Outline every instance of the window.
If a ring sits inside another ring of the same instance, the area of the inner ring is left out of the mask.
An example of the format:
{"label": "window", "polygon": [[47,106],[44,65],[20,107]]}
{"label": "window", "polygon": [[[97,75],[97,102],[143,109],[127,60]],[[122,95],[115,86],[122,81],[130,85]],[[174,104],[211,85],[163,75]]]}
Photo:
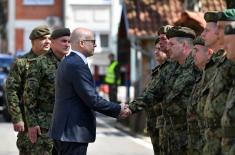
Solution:
{"label": "window", "polygon": [[103,48],[108,48],[109,46],[109,35],[107,34],[100,34],[101,46]]}
{"label": "window", "polygon": [[54,0],[23,0],[23,4],[26,5],[54,5]]}

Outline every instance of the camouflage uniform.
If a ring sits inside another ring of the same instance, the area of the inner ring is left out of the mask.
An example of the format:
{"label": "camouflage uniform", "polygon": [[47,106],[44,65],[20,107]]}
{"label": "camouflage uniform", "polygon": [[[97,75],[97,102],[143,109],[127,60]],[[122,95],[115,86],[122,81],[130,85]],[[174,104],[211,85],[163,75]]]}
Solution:
{"label": "camouflage uniform", "polygon": [[222,153],[225,155],[234,155],[235,153],[235,121],[234,123],[235,115],[235,79],[234,81],[235,73],[235,63],[230,61],[231,64],[228,66],[226,70],[228,71],[230,78],[232,82],[230,91],[229,91],[225,107],[223,115],[221,120],[222,134]]}
{"label": "camouflage uniform", "polygon": [[192,91],[191,96],[189,101],[189,105],[187,109],[187,113],[188,133],[189,133],[188,140],[188,147],[189,151],[188,154],[202,154],[202,149],[204,145],[205,141],[204,134],[204,127],[205,129],[203,117],[204,117],[204,108],[209,91],[209,89],[210,81],[213,76],[216,69],[216,67],[215,63],[219,60],[222,54],[223,56],[223,51],[220,51],[219,53],[213,54],[210,60],[207,64],[205,68],[202,72],[202,76],[194,87]]}
{"label": "camouflage uniform", "polygon": [[162,104],[163,120],[163,125],[160,131],[162,137],[160,137],[162,144],[160,144],[162,150],[161,154],[173,154],[180,155],[187,154],[187,127],[186,112],[190,95],[193,87],[195,83],[201,76],[201,72],[196,69],[194,65],[192,54],[186,60],[184,64],[176,69],[175,73],[167,83],[165,87],[167,88],[166,92],[169,92],[165,96]]}
{"label": "camouflage uniform", "polygon": [[228,73],[226,68],[229,66],[229,62],[227,60],[225,56],[225,52],[222,50],[218,52],[213,57],[214,65],[212,66],[210,78],[212,79],[208,82],[208,88],[207,92],[209,92],[204,106],[203,115],[203,120],[205,129],[204,132],[205,144],[203,150],[203,154],[208,154],[212,155],[221,154],[221,140],[222,136],[221,125],[221,118],[224,111],[225,104],[228,92],[231,84],[231,80],[229,80],[229,73]]}
{"label": "camouflage uniform", "polygon": [[[163,122],[162,113],[160,109],[159,111],[159,106],[162,106],[161,102],[163,98],[164,94],[166,94],[165,89],[164,91],[164,86],[174,74],[176,69],[179,65],[175,62],[171,62],[167,61],[160,67],[160,73],[158,73],[158,76],[153,76],[155,77],[150,83],[145,91],[142,96],[139,97],[135,100],[129,104],[130,108],[132,112],[136,112],[145,109],[148,111],[148,109],[153,109],[157,107],[157,111],[154,111],[154,115],[150,116],[152,120],[150,121],[155,121],[156,117],[157,118],[156,123],[151,122],[153,123],[149,124],[149,127],[151,124],[152,128],[155,128],[155,131],[161,130],[163,125],[162,122]],[[155,154],[158,153],[159,155],[159,143],[161,139],[158,139],[158,135],[162,133],[160,131],[159,134],[155,134],[152,139],[154,139],[155,143],[155,145],[153,142]],[[153,127],[153,125],[157,126]]]}
{"label": "camouflage uniform", "polygon": [[187,111],[187,121],[188,139],[188,154],[191,155],[201,155],[204,142],[203,138],[203,134],[202,134],[198,123],[199,117],[197,113],[197,108],[198,100],[200,97],[200,91],[204,83],[204,80],[200,80],[203,78],[198,77],[195,82],[196,82],[192,90],[190,98],[188,102]]}
{"label": "camouflage uniform", "polygon": [[[17,58],[12,67],[6,82],[6,88],[5,86],[6,91],[6,95],[8,112],[10,113],[11,117],[13,123],[16,123],[22,121],[26,123],[25,118],[22,101],[23,89],[25,82],[25,77],[29,64],[27,63],[27,59],[29,59],[37,57],[37,55],[31,50],[30,52],[20,58]],[[25,131],[23,132],[19,132],[17,136],[17,146],[21,155],[29,155],[32,145],[28,138],[27,129],[26,124],[25,125]]]}
{"label": "camouflage uniform", "polygon": [[55,102],[55,76],[57,67],[60,61],[53,53],[54,52],[50,51],[46,54],[41,56],[36,59],[32,59],[28,60],[31,65],[27,73],[27,77],[25,86],[24,91],[24,100],[25,106],[26,120],[28,127],[40,126],[41,131],[43,135],[38,135],[37,141],[33,146],[32,155],[47,155],[52,154],[53,143],[51,139],[49,139],[47,134],[52,115],[54,102]]}
{"label": "camouflage uniform", "polygon": [[[152,107],[146,108],[147,120],[147,130],[150,136],[154,151],[154,155],[159,155],[159,132],[158,128],[156,128],[157,117],[161,114],[160,107],[160,106],[161,105],[157,104]],[[164,64],[160,65],[159,65],[152,70],[151,77],[152,78],[150,82],[148,84],[146,88],[143,93],[144,96],[147,92],[148,94],[148,89],[153,89],[150,87],[154,87],[155,80],[158,80],[159,74],[161,69]]]}

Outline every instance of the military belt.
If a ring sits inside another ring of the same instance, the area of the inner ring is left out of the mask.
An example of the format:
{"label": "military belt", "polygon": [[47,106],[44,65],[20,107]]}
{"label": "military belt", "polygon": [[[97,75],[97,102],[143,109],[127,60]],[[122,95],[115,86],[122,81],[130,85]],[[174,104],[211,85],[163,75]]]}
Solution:
{"label": "military belt", "polygon": [[234,138],[235,136],[235,127],[223,127],[222,129],[222,133],[224,138]]}

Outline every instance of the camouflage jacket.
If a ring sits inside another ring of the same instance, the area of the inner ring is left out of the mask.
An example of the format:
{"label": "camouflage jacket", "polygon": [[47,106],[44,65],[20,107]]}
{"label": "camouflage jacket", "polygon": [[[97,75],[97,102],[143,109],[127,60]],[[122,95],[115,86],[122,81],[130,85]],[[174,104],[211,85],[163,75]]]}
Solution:
{"label": "camouflage jacket", "polygon": [[190,55],[186,60],[186,62],[177,69],[174,77],[173,77],[168,81],[169,85],[168,87],[169,91],[168,92],[165,96],[163,102],[163,108],[164,114],[167,118],[169,116],[172,117],[180,117],[184,123],[186,123],[186,112],[187,108],[189,105],[188,101],[190,97],[194,84],[201,78],[201,73],[194,65],[193,57]]}
{"label": "camouflage jacket", "polygon": [[195,125],[194,126],[192,130],[198,130],[198,128],[202,129],[202,124],[201,120],[203,116],[203,112],[205,103],[209,92],[209,87],[211,78],[213,77],[216,66],[215,64],[218,59],[223,55],[223,51],[222,51],[215,54],[213,54],[210,60],[207,64],[205,68],[202,72],[202,76],[201,77],[194,86],[190,97],[189,100],[190,105],[188,107],[187,111],[187,115],[188,123],[190,123],[190,122]]}
{"label": "camouflage jacket", "polygon": [[140,111],[146,108],[150,108],[157,104],[157,103],[161,102],[165,93],[164,87],[165,83],[167,83],[170,78],[173,73],[174,75],[175,70],[178,66],[179,65],[175,62],[171,62],[167,61],[162,65],[161,64],[160,70],[161,70],[158,76],[155,77],[150,83],[142,95],[138,97],[133,101],[129,104],[130,109],[134,112]]}
{"label": "camouflage jacket", "polygon": [[221,128],[221,122],[220,122],[224,109],[226,100],[230,87],[232,83],[230,72],[231,65],[230,61],[227,60],[225,54],[220,54],[222,55],[218,56],[216,60],[212,71],[211,72],[212,75],[210,76],[211,80],[208,82],[208,86],[209,92],[204,106],[203,115],[204,122],[205,128],[210,128],[214,129]]}
{"label": "camouflage jacket", "polygon": [[24,93],[24,106],[26,115],[26,119],[28,127],[32,127],[38,125],[42,128],[47,129],[49,128],[49,125],[51,118],[53,110],[53,106],[55,101],[55,77],[57,68],[60,61],[54,54],[51,50],[48,53],[37,58],[28,60],[31,66],[30,67],[27,73],[26,84],[25,82]]}
{"label": "camouflage jacket", "polygon": [[12,122],[15,123],[16,123],[24,120],[24,116],[23,107],[22,103],[23,89],[25,82],[25,75],[29,66],[27,62],[27,59],[29,59],[37,57],[37,55],[33,53],[32,49],[30,52],[23,56],[19,58],[17,58],[13,64],[8,77],[6,81],[6,87],[5,85],[6,93],[7,106],[10,116],[11,114]]}
{"label": "camouflage jacket", "polygon": [[187,123],[186,116],[187,106],[189,105],[188,101],[193,87],[196,82],[200,79],[201,73],[194,65],[193,55],[190,55],[186,60],[184,64],[180,65],[165,86],[167,88],[167,92],[164,97],[162,104],[162,114],[163,112],[162,119],[162,131],[164,139],[162,145],[165,151],[172,153],[176,150],[181,150],[183,146],[187,146]]}
{"label": "camouflage jacket", "polygon": [[225,106],[225,107],[221,121],[222,131],[223,134],[221,135],[225,138],[229,138],[233,139],[233,143],[234,143],[235,133],[235,98],[235,63],[230,61],[231,63],[231,64],[227,69],[227,70],[230,74],[228,75],[230,75],[229,79],[231,79],[232,83],[231,82],[230,88],[227,99]]}
{"label": "camouflage jacket", "polygon": [[[157,116],[161,115],[160,106],[161,105],[157,104],[152,107],[149,107],[145,109],[147,116],[147,129],[150,130],[155,129],[156,127],[156,122]],[[163,64],[156,66],[153,70],[152,68],[151,79],[143,93],[144,96],[146,92],[147,93],[148,93],[148,89],[152,89],[151,88],[159,76]]]}

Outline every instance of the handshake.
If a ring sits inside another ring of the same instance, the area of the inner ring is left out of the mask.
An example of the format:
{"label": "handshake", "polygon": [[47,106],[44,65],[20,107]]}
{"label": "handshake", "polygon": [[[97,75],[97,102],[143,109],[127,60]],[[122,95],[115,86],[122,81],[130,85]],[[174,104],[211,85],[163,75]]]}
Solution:
{"label": "handshake", "polygon": [[128,117],[128,116],[132,114],[131,110],[129,109],[129,105],[124,103],[121,103],[120,106],[121,106],[121,110],[118,118],[120,119],[124,119]]}

